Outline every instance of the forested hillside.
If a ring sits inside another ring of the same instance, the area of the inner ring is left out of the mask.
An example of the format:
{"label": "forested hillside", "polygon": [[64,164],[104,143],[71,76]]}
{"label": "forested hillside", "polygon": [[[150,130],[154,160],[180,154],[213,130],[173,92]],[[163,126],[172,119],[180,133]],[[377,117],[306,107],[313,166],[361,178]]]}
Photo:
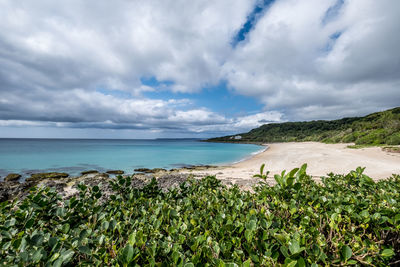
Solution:
{"label": "forested hillside", "polygon": [[[296,122],[274,123],[263,125],[246,133],[239,134],[234,136],[228,136],[209,139],[208,141],[227,142],[269,142],[314,141],[329,143],[348,143],[353,142],[358,145],[377,145],[381,144],[396,145],[400,145],[400,107],[371,114],[364,117],[343,118],[338,120],[326,121],[321,120],[317,121]],[[236,137],[240,135],[242,139],[234,139],[239,137]]]}

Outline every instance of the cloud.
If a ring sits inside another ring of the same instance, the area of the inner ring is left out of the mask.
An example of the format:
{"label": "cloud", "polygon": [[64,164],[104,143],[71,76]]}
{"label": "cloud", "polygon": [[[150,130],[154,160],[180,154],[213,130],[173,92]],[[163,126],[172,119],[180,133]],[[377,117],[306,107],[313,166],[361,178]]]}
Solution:
{"label": "cloud", "polygon": [[[400,105],[400,55],[398,51],[400,40],[400,2],[387,0],[376,1],[370,0],[283,0],[267,1],[253,0],[189,1],[179,0],[129,1],[117,0],[112,2],[84,1],[23,1],[0,0],[0,127],[53,127],[66,128],[131,129],[158,132],[219,133],[242,132],[271,121],[327,119],[364,114]],[[221,83],[228,85],[232,94],[252,97],[264,105],[262,110],[245,109],[249,114],[225,114],[196,104],[196,97]],[[269,4],[255,15],[255,10],[260,3]],[[240,34],[240,42],[231,43]],[[167,96],[156,96],[160,92],[167,92]]]}
{"label": "cloud", "polygon": [[230,87],[238,93],[259,98],[265,105],[265,109],[282,111],[291,120],[314,119],[327,119],[364,114],[378,110],[399,105],[400,93],[399,89],[400,79],[400,55],[397,51],[400,40],[400,36],[395,32],[400,32],[400,3],[386,0],[382,1],[363,0],[347,1],[325,1],[311,0],[305,1],[281,0],[275,2],[258,22],[253,31],[249,33],[247,42],[238,46],[224,65],[223,69]]}
{"label": "cloud", "polygon": [[118,129],[159,130],[181,132],[193,132],[197,133],[209,131],[221,133],[247,130],[258,126],[267,120],[280,121],[283,114],[271,112],[236,118],[229,118],[204,108],[192,108],[190,99],[179,99],[159,100],[142,98],[138,99],[127,99],[95,92],[89,92],[79,89],[69,90],[69,91],[49,93],[32,103],[24,98],[15,98],[9,99],[3,96],[0,113],[1,117],[0,126],[17,127],[27,126],[42,127],[81,128]]}
{"label": "cloud", "polygon": [[228,0],[211,2],[203,0],[193,2],[181,1],[124,1],[120,0],[109,2],[87,1],[83,2],[74,0],[54,2],[48,1],[21,1],[17,2],[2,0],[1,5],[0,46],[2,65],[9,71],[3,75],[28,76],[32,86],[52,87],[54,90],[70,88],[90,88],[100,84],[107,84],[111,80],[119,83],[119,88],[134,88],[140,86],[140,78],[144,76],[153,76],[160,80],[174,81],[171,90],[185,92],[198,91],[205,85],[219,82],[219,67],[226,57],[229,50],[231,37],[244,21],[253,4],[253,1]]}

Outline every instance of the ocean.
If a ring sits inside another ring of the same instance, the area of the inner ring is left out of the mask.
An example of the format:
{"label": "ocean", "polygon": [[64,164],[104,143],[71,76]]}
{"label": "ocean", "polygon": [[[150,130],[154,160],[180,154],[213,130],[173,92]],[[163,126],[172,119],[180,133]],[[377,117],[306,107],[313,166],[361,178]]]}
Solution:
{"label": "ocean", "polygon": [[103,172],[109,170],[121,170],[131,174],[135,168],[164,168],[168,169],[194,165],[221,165],[237,162],[263,150],[265,147],[249,144],[238,144],[201,142],[197,139],[167,139],[145,140],[111,139],[0,139],[0,181],[7,174],[12,172],[19,173],[25,177],[33,173],[54,171],[61,172],[66,172],[72,175],[78,175],[81,171],[94,169]]}

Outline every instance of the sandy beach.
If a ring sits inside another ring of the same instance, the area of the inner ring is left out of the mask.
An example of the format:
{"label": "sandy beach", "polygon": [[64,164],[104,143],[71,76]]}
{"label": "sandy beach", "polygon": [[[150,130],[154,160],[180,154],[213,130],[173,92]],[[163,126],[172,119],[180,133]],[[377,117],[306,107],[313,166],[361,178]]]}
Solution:
{"label": "sandy beach", "polygon": [[[294,168],[299,167],[304,163],[308,163],[307,173],[313,176],[317,179],[331,172],[339,174],[345,174],[359,166],[366,167],[365,173],[376,180],[390,177],[393,174],[400,174],[400,153],[393,153],[382,151],[381,147],[373,147],[358,149],[351,149],[346,147],[350,144],[327,144],[315,142],[294,142],[290,143],[282,143],[266,144],[268,149],[250,158],[238,163],[228,166],[223,166],[212,169],[191,172],[194,176],[214,175],[218,178],[224,180],[230,180],[232,183],[242,185],[252,184],[255,179],[251,177],[258,172],[261,164],[266,163],[265,170],[269,170],[271,176],[284,170],[290,170]],[[273,177],[267,181],[273,183]]]}

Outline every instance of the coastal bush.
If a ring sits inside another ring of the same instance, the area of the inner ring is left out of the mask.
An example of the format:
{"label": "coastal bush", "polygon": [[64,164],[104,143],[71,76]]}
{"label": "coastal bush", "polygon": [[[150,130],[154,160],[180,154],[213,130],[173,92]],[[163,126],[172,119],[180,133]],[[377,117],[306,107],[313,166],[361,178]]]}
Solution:
{"label": "coastal bush", "polygon": [[261,142],[265,143],[284,142],[294,142],[314,141],[328,143],[354,142],[357,144],[374,145],[385,144],[395,145],[400,144],[400,118],[399,108],[392,109],[371,114],[364,117],[344,118],[339,120],[325,121],[320,120],[316,121],[292,122],[276,123],[265,124],[246,133],[239,134],[242,138],[239,140],[231,139],[232,136],[219,137],[210,139],[208,141],[227,142]]}
{"label": "coastal bush", "polygon": [[[227,187],[214,177],[206,177],[200,180],[188,180],[178,187],[165,192],[158,187],[155,179],[142,189],[131,188],[131,178],[118,177],[110,180],[114,193],[107,202],[99,201],[102,197],[101,186],[88,187],[83,184],[79,185],[79,196],[64,200],[51,188],[32,188],[29,196],[23,200],[0,203],[0,265],[9,266],[101,266],[105,265],[124,266],[280,266],[370,265],[381,266],[394,265],[400,261],[400,175],[377,182],[366,176],[361,168],[344,175],[330,174],[317,184],[306,172],[306,164],[300,168],[274,176],[277,184],[271,187],[263,181],[250,192],[240,190],[237,186]],[[262,167],[261,176],[265,175]]]}
{"label": "coastal bush", "polygon": [[390,145],[400,145],[400,133],[396,133],[398,134],[394,134],[388,138],[387,144]]}

